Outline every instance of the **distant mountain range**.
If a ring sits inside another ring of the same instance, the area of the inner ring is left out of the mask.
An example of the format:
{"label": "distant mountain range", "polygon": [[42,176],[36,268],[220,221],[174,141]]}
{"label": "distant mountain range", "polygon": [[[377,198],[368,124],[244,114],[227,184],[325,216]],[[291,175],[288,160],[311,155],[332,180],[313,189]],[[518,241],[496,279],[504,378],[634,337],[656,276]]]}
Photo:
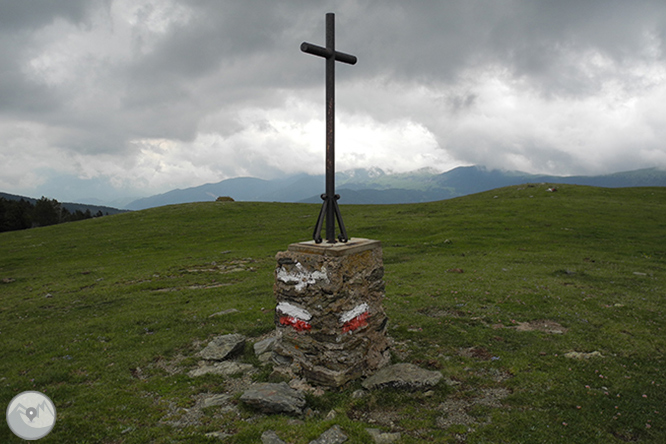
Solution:
{"label": "distant mountain range", "polygon": [[[666,171],[653,168],[596,176],[560,176],[536,175],[514,171],[489,170],[478,166],[456,168],[443,174],[430,169],[423,169],[408,173],[389,174],[378,168],[352,170],[336,174],[336,192],[341,195],[340,204],[385,204],[412,203],[442,200],[489,190],[496,188],[527,183],[577,184],[612,188],[646,186],[666,186]],[[228,196],[239,201],[265,201],[317,203],[321,202],[320,195],[325,190],[325,176],[299,174],[280,179],[268,180],[245,177],[229,179],[220,182],[184,189],[177,189],[161,194],[133,201],[125,207],[131,211],[172,204],[214,200],[220,196]]]}

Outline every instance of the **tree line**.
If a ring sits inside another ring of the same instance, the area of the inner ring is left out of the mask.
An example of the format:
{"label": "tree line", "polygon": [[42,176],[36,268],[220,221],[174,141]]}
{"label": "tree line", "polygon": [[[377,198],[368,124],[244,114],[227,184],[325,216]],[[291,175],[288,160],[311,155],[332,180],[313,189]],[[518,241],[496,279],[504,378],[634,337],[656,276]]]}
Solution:
{"label": "tree line", "polygon": [[54,199],[49,199],[43,197],[33,203],[24,199],[16,200],[10,200],[0,197],[0,232],[19,230],[87,219],[104,216],[100,209],[95,215],[88,209],[84,212],[80,210],[72,212],[63,207],[61,203]]}

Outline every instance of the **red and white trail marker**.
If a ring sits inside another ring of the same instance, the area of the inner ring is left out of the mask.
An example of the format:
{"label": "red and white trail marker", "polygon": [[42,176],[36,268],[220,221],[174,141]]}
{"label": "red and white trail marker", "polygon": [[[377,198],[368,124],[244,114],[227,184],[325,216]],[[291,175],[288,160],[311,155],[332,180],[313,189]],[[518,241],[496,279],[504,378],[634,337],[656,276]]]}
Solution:
{"label": "red and white trail marker", "polygon": [[369,316],[369,307],[367,303],[363,303],[355,307],[355,308],[344,313],[340,317],[340,321],[343,325],[342,330],[343,334],[345,333],[352,332],[358,329],[367,325],[367,320]]}
{"label": "red and white trail marker", "polygon": [[306,331],[311,329],[312,327],[309,322],[313,316],[308,311],[287,302],[280,302],[275,309],[282,314],[279,319],[280,324],[286,326],[291,326],[298,331]]}

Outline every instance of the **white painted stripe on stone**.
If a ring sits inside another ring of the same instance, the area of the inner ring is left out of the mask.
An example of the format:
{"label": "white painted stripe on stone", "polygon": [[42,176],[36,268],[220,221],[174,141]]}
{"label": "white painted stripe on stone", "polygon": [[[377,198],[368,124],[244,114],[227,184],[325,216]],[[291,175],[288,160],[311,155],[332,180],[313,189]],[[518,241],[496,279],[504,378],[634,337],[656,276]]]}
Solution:
{"label": "white painted stripe on stone", "polygon": [[367,303],[363,303],[348,311],[344,313],[340,316],[340,322],[344,324],[359,316],[369,310],[369,306]]}
{"label": "white painted stripe on stone", "polygon": [[298,319],[305,321],[309,321],[312,317],[312,316],[308,311],[304,309],[291,304],[287,302],[281,302],[277,305],[276,310],[284,314],[292,317]]}
{"label": "white painted stripe on stone", "polygon": [[308,284],[314,284],[319,280],[329,282],[326,267],[322,267],[321,271],[308,272],[300,263],[296,263],[295,270],[288,272],[284,267],[280,267],[277,273],[277,279],[287,283],[296,283],[296,290],[300,292],[306,288]]}

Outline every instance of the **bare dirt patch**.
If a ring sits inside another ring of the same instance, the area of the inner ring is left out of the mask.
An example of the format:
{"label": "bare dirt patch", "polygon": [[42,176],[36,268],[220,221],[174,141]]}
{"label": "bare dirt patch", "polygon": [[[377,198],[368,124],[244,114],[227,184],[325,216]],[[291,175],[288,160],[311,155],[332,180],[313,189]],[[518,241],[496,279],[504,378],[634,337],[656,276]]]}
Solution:
{"label": "bare dirt patch", "polygon": [[463,317],[466,315],[464,312],[457,310],[441,308],[442,307],[427,307],[416,311],[419,313],[426,316],[436,318],[442,318],[446,317],[451,318],[456,318]]}
{"label": "bare dirt patch", "polygon": [[469,413],[472,408],[478,405],[495,408],[499,408],[503,407],[502,400],[511,394],[508,388],[500,387],[494,388],[485,388],[480,390],[480,395],[464,399],[449,399],[439,405],[438,410],[444,414],[436,420],[438,428],[447,428],[456,425],[464,425],[468,426],[477,425],[484,425],[490,423],[490,417],[480,418],[476,418]]}
{"label": "bare dirt patch", "polygon": [[459,354],[465,357],[477,359],[484,361],[488,361],[492,359],[493,355],[486,349],[482,347],[475,346],[473,347],[465,348],[459,350]]}

